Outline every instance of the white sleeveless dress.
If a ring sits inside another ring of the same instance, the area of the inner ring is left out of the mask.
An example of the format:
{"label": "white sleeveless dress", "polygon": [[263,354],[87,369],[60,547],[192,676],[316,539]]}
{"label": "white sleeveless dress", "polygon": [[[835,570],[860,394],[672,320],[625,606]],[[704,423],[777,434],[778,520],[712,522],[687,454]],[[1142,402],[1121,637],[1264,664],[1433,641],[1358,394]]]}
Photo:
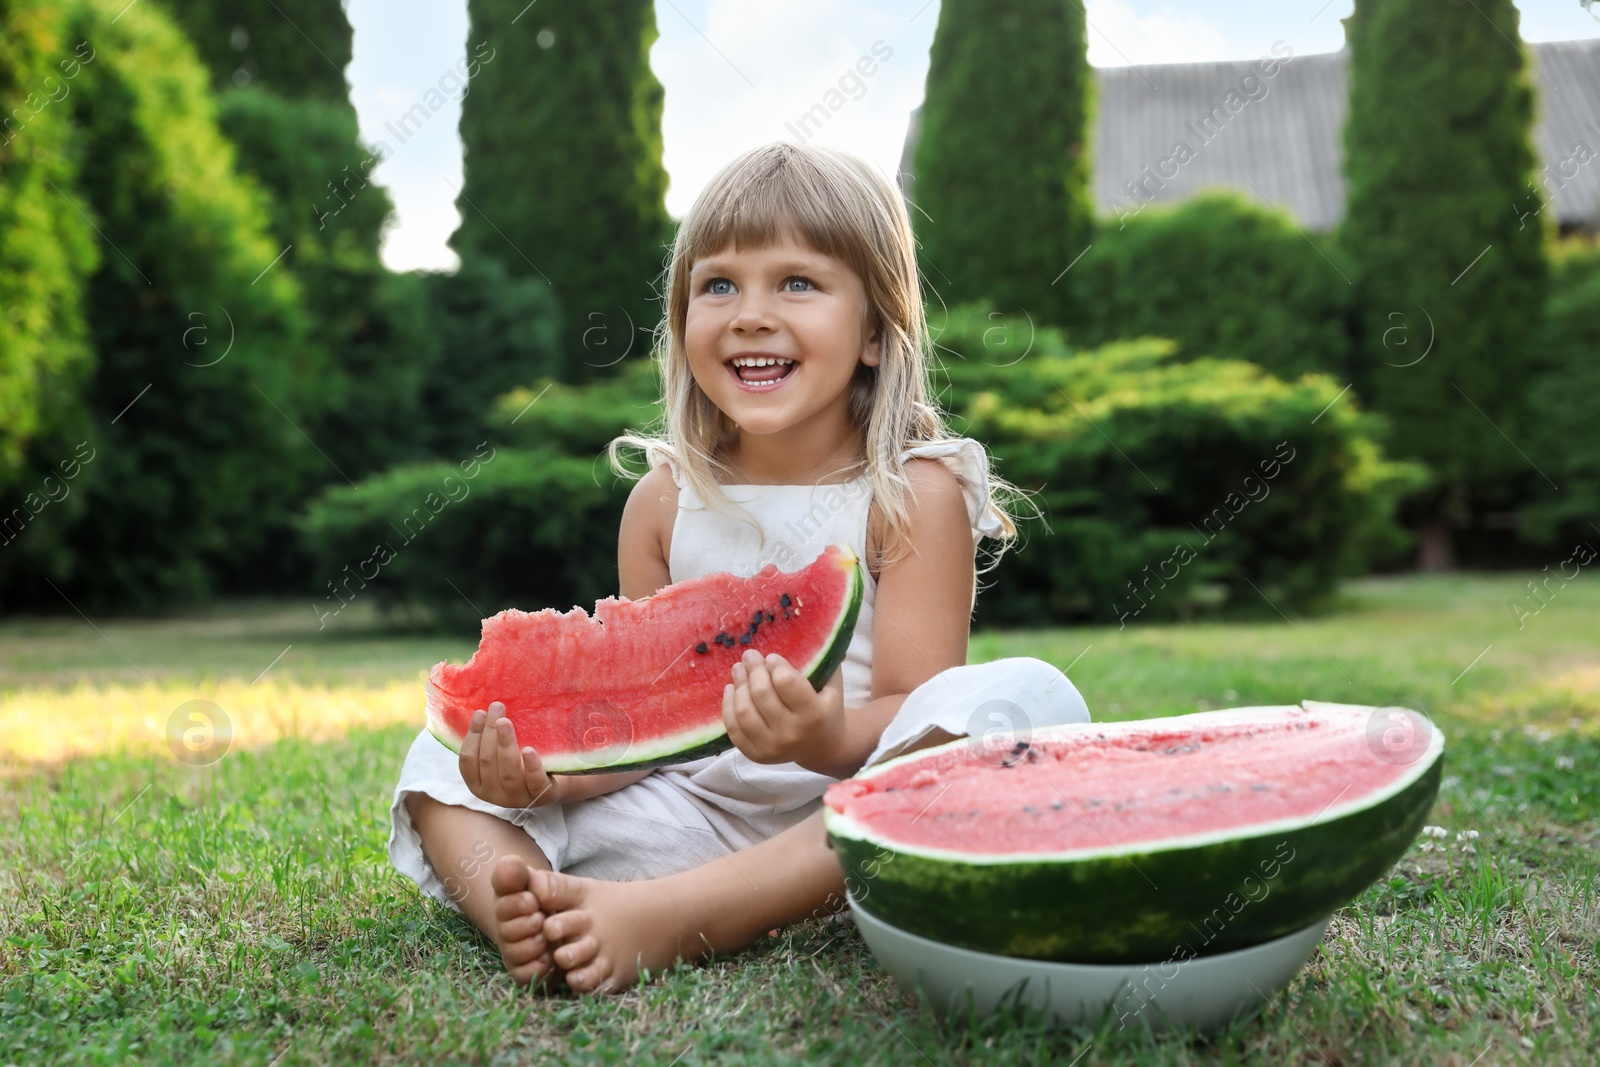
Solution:
{"label": "white sleeveless dress", "polygon": [[[403,799],[411,792],[423,792],[442,802],[488,812],[523,828],[557,871],[617,881],[664,876],[707,863],[782,832],[819,810],[823,792],[835,779],[789,763],[769,765],[753,762],[737,750],[660,769],[621,790],[565,805],[512,810],[487,803],[469,792],[459,772],[458,757],[423,728],[409,751],[392,801],[389,855],[398,870],[417,882],[423,893],[459,911],[445,890],[451,872],[435,872],[425,859]],[[813,485],[725,485],[721,488],[762,527],[706,507],[683,480],[677,463],[669,463],[680,492],[670,543],[669,572],[673,584],[716,571],[749,577],[771,562],[786,572],[800,568],[831,543],[849,543],[863,561],[865,585],[861,610],[842,666],[846,709],[870,702],[876,582],[865,565],[870,488],[866,475],[845,483]],[[1082,696],[1059,669],[1037,658],[1018,657],[952,668],[932,677],[907,697],[866,764],[881,763],[938,727],[953,735],[973,735],[1090,720]],[[1000,519],[990,506],[986,455],[977,440],[963,439],[909,448],[903,458],[937,458],[956,474],[966,500],[974,541],[1000,533]]]}

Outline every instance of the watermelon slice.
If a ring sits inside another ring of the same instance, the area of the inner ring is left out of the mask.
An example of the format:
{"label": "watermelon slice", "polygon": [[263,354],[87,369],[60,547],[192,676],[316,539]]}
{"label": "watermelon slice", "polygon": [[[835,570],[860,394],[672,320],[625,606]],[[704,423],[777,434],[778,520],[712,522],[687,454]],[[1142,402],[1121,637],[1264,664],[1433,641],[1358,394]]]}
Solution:
{"label": "watermelon slice", "polygon": [[1414,839],[1437,796],[1444,738],[1425,718],[1409,710],[1307,702],[1301,706],[1246,708],[1111,724],[1070,724],[1039,729],[995,756],[967,738],[899,757],[829,787],[824,798],[825,826],[855,900],[875,916],[905,931],[979,952],[1076,963],[1147,963],[1209,955],[1255,945],[1307,927],[1354,898],[1395,863]]}
{"label": "watermelon slice", "polygon": [[723,687],[732,680],[731,669],[746,649],[780,654],[820,690],[842,662],[855,628],[864,588],[859,560],[850,546],[836,543],[799,571],[784,574],[772,563],[747,579],[721,572],[670,585],[639,601],[610,597],[597,602],[592,617],[579,606],[568,612],[507,610],[483,621],[479,647],[466,665],[436,664],[427,682],[427,729],[445,745],[459,753],[473,712],[502,701],[520,746],[533,746],[547,772],[574,774],[634,770],[690,761],[732,747],[721,715]]}

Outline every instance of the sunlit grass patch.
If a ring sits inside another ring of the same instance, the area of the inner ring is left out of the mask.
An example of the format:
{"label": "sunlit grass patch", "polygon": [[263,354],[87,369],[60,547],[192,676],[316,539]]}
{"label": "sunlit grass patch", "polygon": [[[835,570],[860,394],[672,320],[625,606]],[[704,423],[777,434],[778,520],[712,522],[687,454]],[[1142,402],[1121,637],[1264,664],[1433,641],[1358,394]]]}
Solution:
{"label": "sunlit grass patch", "polygon": [[31,688],[0,695],[0,763],[53,762],[105,752],[168,753],[185,762],[208,763],[233,747],[258,748],[288,737],[324,741],[344,736],[348,731],[404,723],[421,728],[425,719],[423,678],[373,685],[328,685],[269,679],[254,684],[230,678],[206,683],[79,684],[69,689]]}

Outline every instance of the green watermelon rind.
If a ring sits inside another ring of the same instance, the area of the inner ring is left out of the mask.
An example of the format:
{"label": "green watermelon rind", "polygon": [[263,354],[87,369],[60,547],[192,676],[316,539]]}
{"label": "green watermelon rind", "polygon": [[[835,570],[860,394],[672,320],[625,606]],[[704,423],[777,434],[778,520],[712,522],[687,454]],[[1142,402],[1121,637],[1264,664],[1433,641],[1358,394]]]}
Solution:
{"label": "green watermelon rind", "polygon": [[[824,805],[826,834],[840,861],[847,887],[860,905],[889,924],[930,939],[988,954],[1086,964],[1142,964],[1211,955],[1256,945],[1309,926],[1354,899],[1402,857],[1422,827],[1436,798],[1442,771],[1443,734],[1435,728],[1429,752],[1403,777],[1386,788],[1310,819],[1271,824],[1246,837],[1207,835],[1146,847],[1086,850],[1018,861],[1014,855],[961,858],[954,853],[892,847],[828,805]],[[927,756],[931,748],[900,759]]]}
{"label": "green watermelon rind", "polygon": [[[585,753],[581,756],[541,758],[545,772],[576,775],[627,772],[680,764],[723,753],[735,746],[721,721],[697,731],[685,731],[651,745],[634,744],[627,747],[629,758],[620,762],[609,762],[604,751]],[[845,605],[817,656],[809,663],[796,666],[819,692],[843,661],[848,651],[859,616],[865,585],[859,560],[852,551],[846,578]],[[429,715],[427,731],[453,752],[459,753],[462,740],[441,729]]]}
{"label": "green watermelon rind", "polygon": [[815,690],[820,691],[843,662],[852,639],[863,599],[865,583],[860,562],[856,560],[849,568],[845,610],[837,620],[832,634],[820,653],[811,663],[798,666],[798,670],[805,674]]}

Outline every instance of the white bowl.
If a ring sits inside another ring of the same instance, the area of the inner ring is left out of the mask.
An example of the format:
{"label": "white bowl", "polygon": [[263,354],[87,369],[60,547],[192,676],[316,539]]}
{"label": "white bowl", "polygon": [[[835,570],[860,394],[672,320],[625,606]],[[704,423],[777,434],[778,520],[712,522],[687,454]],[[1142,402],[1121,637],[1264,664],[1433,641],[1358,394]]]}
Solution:
{"label": "white bowl", "polygon": [[941,943],[898,929],[864,908],[847,892],[855,922],[876,959],[906,990],[926,999],[942,1014],[966,1015],[970,991],[972,1010],[982,1017],[1005,1004],[1023,1003],[1040,1009],[1052,1025],[1096,1025],[1109,1008],[1121,1027],[1142,1026],[1154,1031],[1189,1028],[1212,1030],[1251,1015],[1294,976],[1316,948],[1332,916],[1277,939],[1233,952],[1162,963],[1123,965],[1073,964],[987,954]]}

